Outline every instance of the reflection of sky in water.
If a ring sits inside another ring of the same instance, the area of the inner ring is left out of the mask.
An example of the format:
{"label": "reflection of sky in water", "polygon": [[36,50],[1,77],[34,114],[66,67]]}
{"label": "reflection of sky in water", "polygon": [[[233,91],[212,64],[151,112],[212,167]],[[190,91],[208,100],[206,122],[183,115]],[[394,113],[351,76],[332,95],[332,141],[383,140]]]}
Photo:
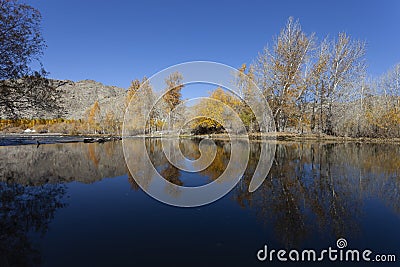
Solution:
{"label": "reflection of sky in water", "polygon": [[[32,146],[0,147],[2,161],[0,191],[2,204],[0,208],[3,215],[20,214],[12,220],[0,219],[0,236],[7,237],[0,240],[0,266],[6,260],[10,263],[31,258],[40,259],[43,266],[135,266],[258,266],[255,254],[265,243],[272,249],[287,247],[319,249],[334,246],[338,237],[346,238],[350,248],[370,249],[377,253],[399,253],[398,249],[400,214],[399,147],[394,145],[354,144],[278,144],[275,161],[268,177],[257,191],[251,194],[247,191],[252,168],[257,161],[257,145],[252,143],[249,167],[243,180],[227,195],[213,204],[189,209],[171,207],[154,200],[138,188],[134,180],[127,177],[120,142],[101,144],[75,144]],[[220,172],[216,166],[201,173],[172,172],[184,185],[195,186],[195,181],[208,182]],[[6,176],[22,184],[32,184],[35,190],[15,191],[12,186],[4,183]],[[152,141],[154,146],[154,162],[159,165],[159,171],[168,166],[158,153],[156,141]],[[196,143],[186,143],[187,153],[196,148]],[[4,213],[5,204],[13,208],[12,212]],[[25,229],[34,218],[37,226]],[[44,234],[27,234],[45,228]],[[287,264],[268,263],[268,266],[287,266]],[[20,197],[12,198],[18,192],[22,192]],[[63,190],[56,190],[61,182]],[[65,205],[58,205],[60,197]],[[170,188],[160,187],[166,193]],[[36,196],[36,201],[32,201],[32,193]],[[20,250],[21,244],[28,249]],[[11,239],[15,243],[3,242]],[[173,197],[175,192],[167,192]],[[397,266],[387,264],[381,266]],[[48,182],[52,185],[43,186]]]}

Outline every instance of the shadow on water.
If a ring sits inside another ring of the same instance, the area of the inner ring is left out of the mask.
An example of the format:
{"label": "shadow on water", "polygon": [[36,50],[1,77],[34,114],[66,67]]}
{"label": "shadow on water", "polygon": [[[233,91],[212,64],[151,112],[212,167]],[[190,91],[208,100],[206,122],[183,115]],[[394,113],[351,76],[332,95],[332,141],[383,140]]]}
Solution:
{"label": "shadow on water", "polygon": [[54,218],[56,211],[67,206],[65,195],[67,191],[66,182],[78,181],[84,183],[92,183],[100,180],[105,177],[111,177],[126,174],[125,163],[121,152],[122,148],[120,143],[108,143],[101,147],[96,144],[72,143],[68,144],[59,144],[43,145],[39,147],[32,145],[0,147],[1,160],[0,165],[0,266],[40,266],[42,261],[40,251],[29,239],[33,232],[43,237],[47,232],[49,225]]}
{"label": "shadow on water", "polygon": [[[260,155],[261,143],[251,142],[249,162],[243,178],[226,198],[230,204],[220,200],[218,208],[222,211],[233,203],[239,210],[244,209],[255,215],[261,228],[247,231],[271,232],[270,243],[278,247],[299,248],[317,244],[322,247],[342,236],[356,241],[373,229],[365,229],[365,218],[372,220],[375,209],[369,208],[371,201],[382,203],[387,212],[395,214],[398,222],[400,215],[400,149],[399,145],[383,144],[334,143],[278,143],[273,164],[268,176],[259,189],[251,194],[247,191]],[[68,209],[68,202],[65,197],[68,193],[68,183],[76,182],[89,185],[106,177],[121,177],[128,180],[133,193],[141,192],[140,187],[127,169],[123,154],[121,142],[111,142],[103,144],[85,144],[81,143],[34,146],[16,146],[0,147],[1,158],[0,171],[0,266],[23,266],[40,265],[41,259],[40,249],[30,243],[29,236],[33,232],[45,235],[57,211]],[[146,147],[151,163],[146,162],[143,158],[143,154],[133,141],[130,149],[139,151],[129,159],[135,162],[133,167],[144,174],[140,177],[142,186],[150,186],[152,182],[149,169],[153,167],[166,179],[175,185],[194,186],[206,184],[217,179],[224,171],[231,155],[229,142],[218,141],[216,157],[210,166],[201,172],[194,174],[182,171],[170,164],[162,151],[161,141],[157,139],[146,139]],[[188,159],[194,160],[200,157],[199,140],[184,139],[178,144],[182,152]],[[173,197],[179,197],[179,193],[165,187],[165,193]],[[253,253],[261,244],[259,239],[249,253]],[[382,240],[393,235],[398,235],[398,230],[394,233],[386,233]],[[381,218],[379,227],[385,228],[385,218]],[[239,227],[241,222],[232,222],[232,227]],[[389,248],[398,249],[394,244],[388,244]],[[123,221],[125,215],[120,215]],[[231,212],[239,213],[236,209]]]}
{"label": "shadow on water", "polygon": [[18,184],[8,184],[4,182],[0,182],[0,262],[0,266],[36,266],[41,264],[41,255],[39,250],[33,245],[29,239],[30,232],[36,232],[41,235],[45,235],[57,209],[65,207],[66,203],[62,200],[65,193],[65,186],[57,184],[48,184],[37,186],[26,186]]}

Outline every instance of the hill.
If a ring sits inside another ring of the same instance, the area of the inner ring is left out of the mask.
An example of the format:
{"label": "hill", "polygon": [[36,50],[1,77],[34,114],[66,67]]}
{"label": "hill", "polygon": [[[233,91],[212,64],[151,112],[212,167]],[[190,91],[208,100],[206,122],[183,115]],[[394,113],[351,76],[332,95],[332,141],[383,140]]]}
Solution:
{"label": "hill", "polygon": [[49,83],[54,87],[57,92],[55,101],[57,101],[60,108],[53,110],[47,110],[39,106],[31,105],[29,107],[17,109],[16,114],[12,116],[2,109],[0,118],[4,119],[11,118],[24,118],[31,119],[35,118],[48,119],[61,118],[73,120],[85,119],[91,106],[97,101],[100,107],[100,116],[104,116],[111,111],[114,113],[116,119],[122,120],[124,112],[124,102],[126,95],[126,90],[115,86],[108,86],[92,80],[86,80],[75,82],[67,80],[59,80],[49,79]]}
{"label": "hill", "polygon": [[62,100],[63,113],[62,117],[69,119],[79,119],[84,118],[88,115],[85,114],[96,101],[99,103],[101,116],[105,116],[105,114],[112,111],[115,115],[117,119],[122,120],[124,112],[124,102],[126,95],[126,90],[115,86],[111,86],[103,85],[102,83],[91,80],[82,80],[84,81],[73,82],[69,82],[59,88],[61,92],[63,101]]}

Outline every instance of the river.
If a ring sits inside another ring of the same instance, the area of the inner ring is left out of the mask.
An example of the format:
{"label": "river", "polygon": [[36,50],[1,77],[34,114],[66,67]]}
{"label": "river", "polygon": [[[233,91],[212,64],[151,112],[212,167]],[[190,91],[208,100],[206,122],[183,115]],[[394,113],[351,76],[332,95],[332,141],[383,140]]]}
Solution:
{"label": "river", "polygon": [[[299,266],[298,262],[290,264],[277,260],[260,262],[256,255],[266,244],[271,249],[314,249],[318,251],[331,246],[336,248],[336,241],[340,238],[347,240],[347,247],[360,250],[369,249],[375,254],[395,254],[400,261],[400,146],[395,144],[306,142],[276,142],[274,159],[268,176],[255,192],[250,193],[248,189],[263,143],[250,141],[250,157],[242,179],[228,194],[211,204],[193,208],[182,208],[166,205],[152,198],[142,190],[126,165],[121,140],[102,144],[68,143],[0,146],[0,266],[288,266]],[[204,185],[214,181],[223,173],[231,157],[231,144],[227,141],[215,141],[217,150],[214,161],[206,170],[194,173],[183,171],[170,164],[163,153],[160,139],[147,139],[145,143],[151,163],[165,179],[176,185],[192,187]],[[188,159],[200,158],[199,139],[182,139],[179,145],[182,152]],[[142,152],[138,149],[136,161],[130,167],[145,174],[148,167],[141,159]],[[328,260],[322,266],[354,266],[354,262],[332,262]],[[172,198],[179,198],[179,192],[165,186],[162,191]],[[141,185],[151,186],[152,177],[143,176]],[[130,149],[135,152],[135,140],[131,140]],[[396,266],[396,263],[384,263],[378,266]],[[355,266],[364,266],[362,262]]]}

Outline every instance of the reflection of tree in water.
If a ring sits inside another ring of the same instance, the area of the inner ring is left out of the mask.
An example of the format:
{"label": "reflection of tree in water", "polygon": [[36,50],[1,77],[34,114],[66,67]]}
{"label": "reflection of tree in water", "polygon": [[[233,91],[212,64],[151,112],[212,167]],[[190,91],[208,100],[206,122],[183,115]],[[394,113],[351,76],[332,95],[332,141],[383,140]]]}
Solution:
{"label": "reflection of tree in water", "polygon": [[253,193],[248,193],[248,187],[257,162],[260,149],[258,143],[252,143],[250,161],[241,186],[236,187],[234,198],[243,207],[247,207],[256,210],[258,217],[264,222],[268,222],[274,225],[277,238],[285,247],[292,247],[301,245],[308,235],[317,230],[327,235],[334,237],[344,236],[349,237],[357,233],[363,205],[363,199],[368,196],[378,197],[384,201],[397,212],[399,212],[400,197],[399,195],[400,187],[399,170],[396,166],[400,164],[400,149],[394,145],[389,146],[368,144],[361,145],[353,143],[346,144],[290,143],[277,145],[275,161],[267,178],[259,189]]}
{"label": "reflection of tree in water", "polygon": [[116,177],[125,174],[125,162],[122,148],[122,144],[119,140],[118,142],[107,142],[103,144],[95,143],[74,143],[50,144],[42,145],[38,148],[35,146],[11,146],[1,147],[0,152],[0,181],[5,182],[12,182],[25,185],[40,185],[48,183],[61,183],[75,181],[86,183],[92,183],[100,180],[106,177]]}
{"label": "reflection of tree in water", "polygon": [[[208,177],[210,182],[214,181],[220,177],[227,167],[229,162],[230,156],[230,142],[221,140],[213,140],[216,147],[216,155],[211,164],[204,170],[198,173],[203,176]],[[195,160],[199,159],[200,155],[199,144],[202,139],[185,139],[180,141],[180,148],[183,154],[186,157],[190,159]],[[198,168],[205,165],[204,163],[210,160],[207,156],[213,155],[212,150],[215,147],[211,146],[203,146],[203,156],[202,160],[199,160],[194,163],[194,167]]]}
{"label": "reflection of tree in water", "polygon": [[[148,139],[146,146],[150,156],[150,158],[155,167],[164,178],[174,184],[179,185],[183,185],[183,183],[180,179],[181,171],[169,163],[162,149],[162,144],[160,139]],[[204,170],[198,173],[209,178],[209,181],[213,181],[219,177],[223,173],[227,166],[230,158],[230,143],[222,141],[216,140],[214,141],[217,151],[216,156],[210,165]],[[198,159],[200,156],[199,144],[202,139],[183,139],[179,141],[179,147],[182,153],[186,158],[194,160]],[[213,146],[205,146],[203,151],[205,156],[210,155],[212,155],[211,150]],[[201,160],[196,162],[193,167],[199,167],[195,164],[204,165]],[[206,157],[202,160],[208,160]],[[170,157],[174,157],[173,153]]]}
{"label": "reflection of tree in water", "polygon": [[163,151],[161,139],[146,139],[146,147],[149,154],[148,154],[152,163],[159,173],[162,176],[168,181],[174,184],[179,185],[183,185],[183,183],[180,179],[181,174],[179,170],[171,164],[169,162]]}
{"label": "reflection of tree in water", "polygon": [[[147,160],[145,155],[148,154],[151,159],[155,153],[155,148],[153,140],[147,139],[145,141],[146,149],[142,145],[141,140],[130,139],[130,140],[125,141],[126,150],[130,152],[125,155],[125,162],[129,162],[129,170],[127,165],[126,167],[128,174],[128,180],[131,185],[132,189],[136,190],[139,188],[139,184],[146,189],[150,186],[153,178],[152,173],[153,164]],[[135,175],[135,177],[132,176]],[[139,181],[139,183],[136,182]]]}
{"label": "reflection of tree in water", "polygon": [[43,235],[47,232],[49,223],[51,222],[57,209],[66,206],[62,199],[65,193],[65,186],[58,184],[48,184],[40,186],[25,186],[17,184],[9,184],[2,182],[0,184],[0,266],[33,266],[41,264],[40,252],[33,247],[27,235],[33,231]]}
{"label": "reflection of tree in water", "polygon": [[[127,150],[132,152],[127,154],[127,161],[130,162],[129,169],[127,167],[128,176],[128,180],[133,190],[139,190],[139,183],[145,189],[149,187],[153,178],[153,173],[152,168],[154,167],[161,176],[166,180],[175,185],[185,186],[181,179],[185,172],[181,171],[170,163],[163,150],[161,139],[153,138],[144,139],[145,151],[142,143],[138,140],[133,139],[126,141]],[[215,159],[209,167],[198,174],[208,177],[211,182],[220,176],[226,168],[229,161],[230,153],[230,144],[225,142],[216,141],[217,155]],[[181,139],[179,142],[179,147],[182,153],[186,158],[194,160],[198,159],[200,155],[199,144],[202,139]],[[181,193],[178,188],[166,182],[164,190],[166,194],[177,198]],[[207,150],[212,148],[205,146],[204,155],[212,155],[211,151]],[[175,160],[176,154],[172,153],[168,156]],[[147,154],[151,162],[146,160]],[[134,173],[135,177],[131,174]]]}
{"label": "reflection of tree in water", "polygon": [[179,147],[185,157],[189,159],[194,160],[198,159],[200,157],[199,144],[199,143],[201,139],[197,138],[195,139],[181,139],[179,143]]}
{"label": "reflection of tree in water", "polygon": [[[273,225],[278,240],[286,247],[292,247],[301,246],[309,236],[318,232],[323,233],[322,237],[328,237],[334,239],[340,236],[352,237],[359,232],[358,224],[361,218],[365,198],[370,197],[378,198],[383,201],[396,212],[400,215],[400,147],[395,145],[346,143],[341,144],[317,143],[281,143],[276,146],[276,153],[273,165],[267,178],[256,192],[249,194],[248,189],[252,175],[257,165],[261,150],[261,143],[251,142],[249,162],[244,177],[235,189],[233,196],[240,206],[255,210],[260,220]],[[169,163],[162,150],[161,140],[155,139],[146,139],[146,147],[152,163],[161,175],[174,184],[182,185],[181,176],[185,173],[180,171]],[[225,170],[230,158],[230,142],[216,141],[217,149],[216,157],[210,166],[198,174],[208,177],[212,181],[218,178]],[[143,155],[137,149],[132,158],[140,178],[145,180],[144,185],[149,184],[152,177],[148,177],[152,166],[144,166]],[[190,159],[197,159],[199,155],[199,140],[183,139],[179,145],[183,154]],[[172,187],[167,186],[165,190],[170,196],[176,196],[179,192],[172,191]],[[213,148],[205,146],[205,155],[213,154],[206,150]]]}
{"label": "reflection of tree in water", "polygon": [[355,171],[354,166],[346,166],[346,163],[340,155],[342,149],[337,149],[338,144],[330,144],[320,147],[316,145],[311,147],[311,153],[314,157],[311,161],[311,171],[307,172],[303,172],[303,180],[308,176],[315,177],[306,187],[306,197],[311,209],[316,216],[318,225],[320,230],[325,232],[330,230],[335,237],[348,236],[354,235],[359,230],[357,224],[360,219],[361,211],[363,205],[360,193],[360,188],[358,183],[354,176]]}
{"label": "reflection of tree in water", "polygon": [[160,173],[166,180],[176,185],[182,186],[183,184],[183,182],[179,179],[180,175],[180,173],[179,169],[170,164],[167,164],[167,167],[163,168],[161,172]]}
{"label": "reflection of tree in water", "polygon": [[[217,153],[216,151],[216,156],[210,165],[204,170],[199,173],[199,174],[204,176],[209,177],[209,181],[211,182],[219,178],[225,170],[227,168],[230,158],[230,142],[223,141],[219,140],[215,140],[214,142],[216,145]],[[212,155],[211,151],[207,152],[207,150],[211,150],[211,146],[206,148],[205,149],[205,154],[208,155]]]}
{"label": "reflection of tree in water", "polygon": [[139,186],[134,178],[130,172],[128,168],[127,169],[128,177],[128,181],[131,186],[131,189],[135,191],[138,191],[140,188],[140,186]]}
{"label": "reflection of tree in water", "polygon": [[91,161],[92,161],[95,167],[98,167],[100,158],[100,154],[96,151],[96,149],[98,146],[98,144],[94,143],[92,144],[87,144],[88,156]]}
{"label": "reflection of tree in water", "polygon": [[[258,217],[274,224],[275,229],[275,233],[284,244],[289,247],[297,246],[306,237],[308,230],[306,227],[306,220],[303,208],[301,204],[303,195],[301,184],[295,173],[295,164],[292,160],[290,154],[291,150],[283,146],[277,146],[275,161],[272,167],[268,178],[249,200],[249,205],[256,210]],[[245,178],[251,178],[251,173],[246,171]],[[247,179],[248,184],[243,189],[247,191],[248,185],[251,179]],[[252,147],[260,145],[258,144],[252,144]],[[257,164],[257,161],[251,161],[251,163]]]}

